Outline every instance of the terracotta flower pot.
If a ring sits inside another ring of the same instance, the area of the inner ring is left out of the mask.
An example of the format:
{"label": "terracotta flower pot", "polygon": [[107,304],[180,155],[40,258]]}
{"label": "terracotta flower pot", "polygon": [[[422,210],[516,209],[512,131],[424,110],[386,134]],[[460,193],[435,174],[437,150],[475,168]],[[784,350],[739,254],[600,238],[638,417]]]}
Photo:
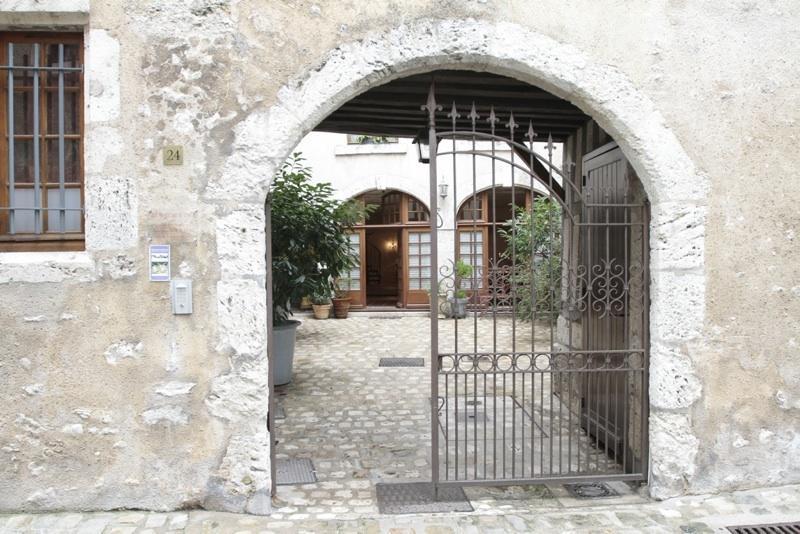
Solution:
{"label": "terracotta flower pot", "polygon": [[351,304],[351,297],[345,297],[343,298],[334,298],[333,301],[334,317],[341,319],[347,318]]}
{"label": "terracotta flower pot", "polygon": [[313,304],[312,306],[314,317],[317,319],[329,319],[330,312],[332,305],[330,304]]}
{"label": "terracotta flower pot", "polygon": [[301,300],[300,305],[300,309],[303,310],[307,310],[311,309],[312,305],[311,298],[310,296],[303,296]]}

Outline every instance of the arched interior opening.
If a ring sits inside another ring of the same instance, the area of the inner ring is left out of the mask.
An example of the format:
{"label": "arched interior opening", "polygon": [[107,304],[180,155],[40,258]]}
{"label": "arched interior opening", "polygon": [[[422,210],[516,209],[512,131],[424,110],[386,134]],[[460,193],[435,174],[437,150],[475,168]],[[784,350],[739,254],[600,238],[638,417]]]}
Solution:
{"label": "arched interior opening", "polygon": [[[358,198],[379,207],[350,233],[353,253],[360,255],[360,265],[345,276],[353,303],[369,305],[370,276],[382,281],[383,251],[397,249],[386,278],[398,280],[396,287],[384,283],[386,302],[399,302],[401,285],[405,307],[434,305],[429,318],[397,322],[390,335],[404,335],[406,355],[429,351],[422,372],[412,371],[364,375],[348,397],[327,399],[323,412],[339,402],[363,407],[372,388],[380,389],[383,399],[413,407],[382,421],[402,441],[395,450],[413,450],[414,469],[401,457],[386,459],[398,466],[388,478],[433,480],[442,485],[494,486],[580,480],[647,481],[647,208],[643,186],[612,138],[578,107],[546,91],[511,78],[471,71],[437,71],[395,80],[362,93],[319,122],[316,131],[367,138],[396,139],[410,149],[383,151],[389,170],[402,164],[398,156],[413,161],[403,179],[403,190],[429,190],[427,199],[389,188],[364,191]],[[373,457],[375,444],[347,423],[336,431],[336,441],[357,447],[360,455]],[[388,340],[366,335],[357,352],[366,356],[362,367],[371,369]],[[341,150],[333,155],[345,158],[353,180],[363,165],[356,160],[368,154],[374,165],[381,150]],[[326,383],[353,381],[353,368],[327,364],[319,369]],[[302,329],[298,339],[298,365],[313,365],[320,359],[306,354]],[[370,480],[387,480],[385,469],[365,468]],[[392,450],[393,436],[381,437],[380,450]],[[322,379],[311,371],[301,371],[309,381]],[[372,248],[381,253],[380,260],[368,261]],[[389,174],[388,169],[368,169],[372,174]],[[529,243],[518,240],[527,230]],[[293,402],[290,389],[284,402]],[[340,342],[355,343],[353,336]]]}
{"label": "arched interior opening", "polygon": [[426,306],[427,297],[418,293],[424,290],[425,281],[430,279],[430,273],[415,263],[418,256],[415,240],[419,229],[429,227],[430,213],[425,203],[413,195],[394,189],[373,189],[359,194],[353,198],[372,209],[364,221],[353,227],[349,237],[353,252],[358,258],[358,263],[345,276],[343,282],[348,288],[352,306],[357,309],[368,306],[374,309],[402,309]]}

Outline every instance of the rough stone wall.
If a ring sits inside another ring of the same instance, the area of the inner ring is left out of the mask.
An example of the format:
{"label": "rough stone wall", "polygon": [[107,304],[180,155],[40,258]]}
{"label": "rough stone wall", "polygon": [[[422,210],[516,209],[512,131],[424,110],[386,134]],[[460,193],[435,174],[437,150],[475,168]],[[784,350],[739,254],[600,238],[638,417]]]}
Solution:
{"label": "rough stone wall", "polygon": [[[86,26],[87,109],[86,126],[87,253],[1,254],[0,264],[0,375],[5,401],[0,408],[0,510],[206,507],[260,513],[269,511],[268,439],[265,433],[266,379],[262,201],[273,169],[324,115],[374,83],[440,66],[485,69],[535,83],[577,103],[619,142],[638,173],[652,203],[652,493],[657,496],[800,481],[800,370],[797,335],[800,304],[797,202],[800,186],[792,174],[800,162],[794,143],[798,132],[799,5],[791,0],[719,3],[685,0],[660,3],[468,2],[274,2],[203,0],[112,2],[7,0],[0,3],[0,25]],[[165,285],[147,282],[145,251],[151,241],[173,244],[174,273],[194,278],[194,315],[172,317]],[[184,144],[187,163],[175,169],[160,166],[160,148],[165,144]]]}

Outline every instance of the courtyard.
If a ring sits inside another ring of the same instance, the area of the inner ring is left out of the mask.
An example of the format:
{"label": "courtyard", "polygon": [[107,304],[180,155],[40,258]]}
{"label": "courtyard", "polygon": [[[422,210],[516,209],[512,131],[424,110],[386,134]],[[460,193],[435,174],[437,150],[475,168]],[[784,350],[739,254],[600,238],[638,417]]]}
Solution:
{"label": "courtyard", "polygon": [[[356,313],[346,320],[317,320],[305,316],[298,332],[293,382],[276,388],[278,407],[276,421],[278,461],[310,459],[315,469],[317,483],[278,485],[278,510],[297,511],[319,519],[342,518],[353,519],[378,513],[375,485],[379,483],[431,481],[430,390],[430,320],[427,313],[376,313]],[[576,447],[569,449],[573,467],[582,453],[583,465],[590,467],[608,460],[577,426],[579,417],[572,419],[551,392],[549,378],[535,381],[536,395],[525,397],[526,386],[512,389],[512,379],[503,375],[481,384],[476,377],[453,377],[446,383],[440,379],[440,393],[449,392],[451,404],[441,408],[440,421],[452,438],[439,441],[443,478],[455,479],[459,459],[463,468],[482,474],[482,450],[511,478],[512,455],[521,464],[529,454],[519,454],[527,444],[554,444],[535,451],[534,471],[538,476],[552,461],[567,466],[567,434],[573,434]],[[549,346],[550,327],[542,322],[532,325],[505,317],[470,317],[460,321],[439,320],[439,345],[443,354],[453,350],[456,327],[460,350],[482,352],[495,345],[498,351],[510,351],[514,342],[518,350],[532,347]],[[519,511],[534,510],[548,503],[553,495],[541,485],[530,489],[470,487],[465,490],[473,508],[498,512],[510,506]],[[425,363],[418,367],[380,367],[381,359],[418,358]],[[622,493],[633,497],[634,491],[624,483],[616,484]]]}

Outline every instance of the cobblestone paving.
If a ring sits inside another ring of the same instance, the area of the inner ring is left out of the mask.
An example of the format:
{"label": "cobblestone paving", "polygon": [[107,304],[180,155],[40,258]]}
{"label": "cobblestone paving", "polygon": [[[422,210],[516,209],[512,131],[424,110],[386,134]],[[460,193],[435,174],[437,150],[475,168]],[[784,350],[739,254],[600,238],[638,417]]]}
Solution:
{"label": "cobblestone paving", "polygon": [[[727,525],[800,520],[800,486],[749,491],[719,496],[690,497],[655,503],[624,483],[612,483],[621,496],[587,501],[571,498],[562,486],[545,486],[465,489],[475,511],[470,513],[383,516],[378,513],[374,486],[376,482],[430,480],[429,452],[429,319],[423,316],[395,315],[379,318],[357,315],[346,320],[317,321],[306,317],[299,331],[293,383],[278,389],[279,400],[287,415],[276,423],[278,435],[278,458],[311,458],[315,465],[318,483],[279,487],[273,515],[260,517],[200,511],[166,513],[124,512],[0,515],[0,532],[91,532],[124,533],[165,532],[390,532],[395,533],[504,532],[714,532]],[[379,368],[380,357],[423,357],[426,365],[420,368]],[[462,321],[459,333],[460,344],[474,342],[473,329]],[[501,347],[509,342],[510,321],[499,327],[498,343]],[[442,340],[452,340],[452,321],[442,322]],[[481,340],[492,332],[489,320],[478,323]],[[550,333],[540,328],[536,335],[543,349]],[[517,340],[523,346],[530,344],[530,331],[525,329]]]}
{"label": "cobblestone paving", "polygon": [[[375,482],[430,480],[430,321],[427,316],[390,314],[369,317],[359,314],[346,320],[305,320],[298,332],[294,379],[291,384],[278,389],[279,401],[287,415],[276,423],[279,442],[277,449],[278,458],[310,458],[314,463],[319,481],[315,484],[279,487],[278,514],[302,513],[318,519],[354,519],[365,514],[377,514],[374,487]],[[458,321],[459,350],[491,351],[494,344],[498,351],[512,350],[512,329],[516,327],[515,347],[519,350],[529,349],[534,335],[529,325],[513,325],[510,317],[499,317],[496,324],[488,317]],[[420,357],[425,359],[425,367],[382,368],[377,365],[382,357]],[[453,350],[455,325],[453,320],[440,320],[439,341],[442,352]],[[467,444],[470,459],[474,459],[473,434],[463,443],[465,406],[462,397],[459,445],[462,466]],[[488,506],[499,493],[472,487],[469,496],[481,506]],[[511,424],[512,407],[509,383],[505,392],[498,381],[500,403],[493,409],[502,411],[502,404],[509,405],[505,427]],[[545,325],[536,325],[535,337],[538,350],[549,347],[550,331]],[[455,416],[453,403],[447,409],[450,434],[455,435]],[[515,509],[532,505],[530,499],[512,499]],[[453,446],[449,453],[451,473],[454,468]],[[511,469],[510,448],[506,468]],[[549,389],[549,378],[540,385]],[[501,455],[502,443],[493,453]],[[507,433],[510,441],[512,434],[510,427]],[[546,455],[541,462],[548,464]]]}
{"label": "cobblestone paving", "polygon": [[[643,499],[633,502],[629,496],[589,502],[559,497],[557,491],[549,499],[536,499],[536,507],[523,512],[508,495],[486,507],[477,506],[473,513],[394,516],[365,515],[356,519],[312,519],[300,510],[294,513],[274,514],[271,518],[201,511],[162,513],[132,511],[84,513],[0,515],[0,533],[94,533],[117,534],[178,532],[197,533],[314,533],[318,532],[416,534],[531,532],[552,533],[630,533],[647,532],[706,533],[725,532],[723,526],[734,525],[800,521],[800,486],[786,486],[711,496],[688,497],[658,502],[649,502]],[[526,498],[522,489],[510,492],[517,498]]]}

